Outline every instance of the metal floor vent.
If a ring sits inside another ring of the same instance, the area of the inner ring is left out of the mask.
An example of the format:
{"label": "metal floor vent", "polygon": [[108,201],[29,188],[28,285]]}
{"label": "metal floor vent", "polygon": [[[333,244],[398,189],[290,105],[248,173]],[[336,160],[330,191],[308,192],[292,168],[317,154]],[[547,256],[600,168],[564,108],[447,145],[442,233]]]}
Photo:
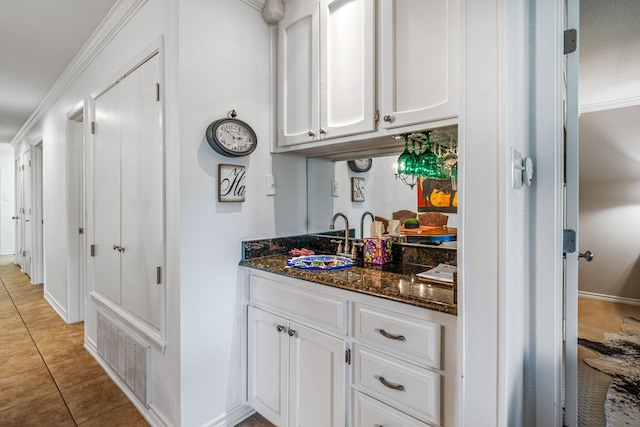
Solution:
{"label": "metal floor vent", "polygon": [[148,372],[150,356],[150,346],[142,344],[107,317],[99,312],[97,316],[98,323],[97,350],[99,355],[112,369],[143,404],[148,408],[150,395],[149,390]]}

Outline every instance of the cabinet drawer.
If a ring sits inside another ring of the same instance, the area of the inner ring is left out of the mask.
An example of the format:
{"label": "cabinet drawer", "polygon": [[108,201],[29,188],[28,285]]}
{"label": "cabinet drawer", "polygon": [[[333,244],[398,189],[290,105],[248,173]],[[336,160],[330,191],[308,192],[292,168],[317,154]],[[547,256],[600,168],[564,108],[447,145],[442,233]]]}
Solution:
{"label": "cabinet drawer", "polygon": [[388,427],[429,427],[429,425],[424,423],[358,391],[355,391],[353,397],[353,427],[377,427],[381,426]]}
{"label": "cabinet drawer", "polygon": [[420,365],[425,365],[439,369],[441,368],[441,325],[429,321],[408,316],[395,312],[367,305],[356,303],[354,307],[354,338],[361,342]]}
{"label": "cabinet drawer", "polygon": [[307,289],[257,276],[250,276],[250,300],[253,305],[268,308],[272,311],[285,315],[289,319],[303,322],[308,325],[335,332],[343,335],[347,334],[347,300],[330,295],[311,291]]}
{"label": "cabinet drawer", "polygon": [[438,424],[440,423],[441,403],[441,378],[439,374],[383,354],[362,346],[356,346],[355,351],[353,382],[354,387],[382,400],[403,411],[424,420]]}

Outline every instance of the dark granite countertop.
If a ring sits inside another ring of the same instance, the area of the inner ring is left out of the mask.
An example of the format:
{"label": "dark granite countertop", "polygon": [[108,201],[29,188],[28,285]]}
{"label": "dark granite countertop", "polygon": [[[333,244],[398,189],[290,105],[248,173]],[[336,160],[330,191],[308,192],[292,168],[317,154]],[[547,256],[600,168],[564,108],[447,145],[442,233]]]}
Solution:
{"label": "dark granite countertop", "polygon": [[324,285],[375,296],[437,311],[450,314],[457,315],[457,307],[454,286],[422,280],[415,277],[416,273],[428,270],[428,267],[401,263],[393,263],[382,266],[357,265],[347,269],[329,270],[314,270],[300,269],[288,266],[286,262],[290,256],[280,254],[240,260],[240,265],[246,267],[260,270]]}

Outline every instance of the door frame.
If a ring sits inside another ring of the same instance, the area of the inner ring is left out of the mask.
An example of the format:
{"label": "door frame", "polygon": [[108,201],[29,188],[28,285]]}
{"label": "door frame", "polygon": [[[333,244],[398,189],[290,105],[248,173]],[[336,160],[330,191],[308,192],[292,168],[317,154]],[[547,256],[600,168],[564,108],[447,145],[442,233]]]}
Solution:
{"label": "door frame", "polygon": [[31,180],[32,188],[32,231],[33,241],[32,246],[31,279],[33,284],[43,284],[44,280],[44,272],[43,268],[44,262],[44,244],[43,221],[43,142],[41,141],[32,147],[31,154],[32,167],[30,169],[32,176]]}

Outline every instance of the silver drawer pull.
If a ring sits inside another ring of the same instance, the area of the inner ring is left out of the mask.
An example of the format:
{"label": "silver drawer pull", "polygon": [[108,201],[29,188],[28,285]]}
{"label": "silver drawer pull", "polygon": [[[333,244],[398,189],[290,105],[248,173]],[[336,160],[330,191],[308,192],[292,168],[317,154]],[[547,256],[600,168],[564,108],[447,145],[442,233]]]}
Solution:
{"label": "silver drawer pull", "polygon": [[389,382],[383,377],[378,377],[379,381],[385,386],[392,389],[402,391],[406,390],[405,389],[403,385],[395,384]]}
{"label": "silver drawer pull", "polygon": [[384,329],[380,329],[379,332],[382,335],[387,338],[401,341],[405,341],[405,337],[403,335],[399,335],[391,334],[387,333]]}

